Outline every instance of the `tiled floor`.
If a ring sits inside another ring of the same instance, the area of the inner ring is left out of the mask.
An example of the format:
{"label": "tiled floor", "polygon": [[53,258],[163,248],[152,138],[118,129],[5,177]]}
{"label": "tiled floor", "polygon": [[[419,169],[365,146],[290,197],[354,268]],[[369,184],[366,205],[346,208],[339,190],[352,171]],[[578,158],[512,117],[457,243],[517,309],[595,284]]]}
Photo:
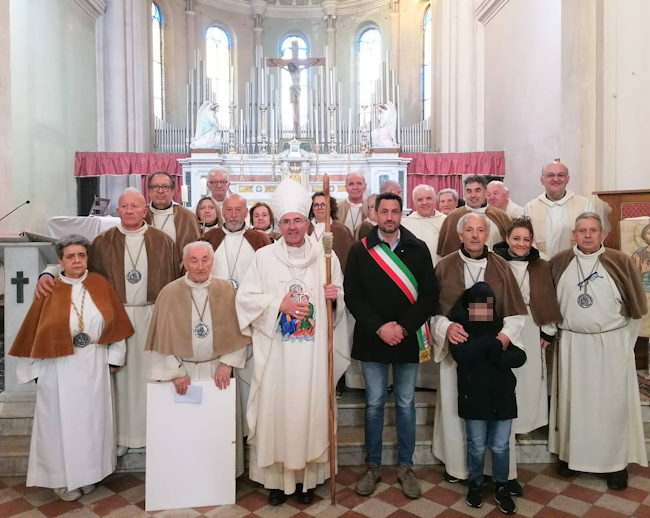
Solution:
{"label": "tiled floor", "polygon": [[[394,468],[383,468],[383,478],[371,499],[355,495],[354,486],[362,472],[363,468],[343,468],[337,477],[337,506],[331,507],[329,500],[329,489],[327,485],[318,488],[316,500],[311,506],[300,505],[292,496],[283,506],[268,507],[266,492],[258,485],[243,477],[238,481],[237,504],[230,506],[194,508],[150,513],[155,516],[179,518],[190,517],[336,517],[341,516],[361,518],[414,517],[503,516],[494,505],[491,495],[487,494],[482,509],[470,509],[465,502],[466,487],[442,481],[441,466],[416,467],[416,472],[421,481],[423,496],[417,500],[409,500],[403,496],[396,481]],[[554,465],[519,465],[519,479],[524,487],[524,496],[516,499],[518,516],[555,517],[583,516],[588,518],[611,517],[650,517],[650,469],[630,466],[629,488],[623,491],[608,491],[604,477],[582,474],[572,479],[563,479],[556,475]],[[0,478],[0,518],[73,517],[77,518],[102,516],[126,518],[148,516],[144,511],[144,474],[122,474],[109,477],[92,493],[75,502],[67,503],[56,499],[50,490],[38,488],[25,488],[25,479],[21,477]]]}

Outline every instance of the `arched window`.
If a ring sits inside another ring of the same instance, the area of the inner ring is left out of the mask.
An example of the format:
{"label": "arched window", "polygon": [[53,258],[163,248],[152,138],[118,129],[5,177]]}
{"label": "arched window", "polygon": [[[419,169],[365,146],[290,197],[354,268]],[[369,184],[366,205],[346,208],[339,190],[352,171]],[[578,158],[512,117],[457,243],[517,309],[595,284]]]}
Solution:
{"label": "arched window", "polygon": [[152,26],[152,64],[153,108],[154,116],[159,119],[163,119],[165,114],[164,97],[164,80],[163,51],[163,19],[161,11],[156,3],[152,2],[151,6]]}
{"label": "arched window", "polygon": [[223,29],[216,26],[212,26],[207,29],[205,38],[206,40],[206,76],[209,80],[211,91],[211,100],[219,105],[217,119],[220,125],[225,126],[229,126],[229,115],[228,106],[230,103],[230,84],[235,79],[231,77],[231,41],[227,32]]}
{"label": "arched window", "polygon": [[[293,130],[293,107],[291,103],[291,93],[290,88],[292,84],[292,79],[290,73],[283,68],[281,72],[281,110],[282,130]],[[294,40],[298,46],[298,58],[303,59],[309,57],[309,48],[307,43],[303,37],[296,35],[285,36],[281,43],[280,52],[283,59],[292,59],[292,47]],[[300,118],[299,120],[301,129],[307,124],[308,118],[308,95],[309,71],[304,71],[300,73],[300,89],[299,106]]]}
{"label": "arched window", "polygon": [[421,83],[421,98],[423,110],[423,119],[430,118],[431,114],[432,80],[432,34],[431,11],[429,6],[425,12],[423,20],[423,61]]}
{"label": "arched window", "polygon": [[358,40],[358,60],[357,64],[358,76],[358,86],[359,106],[370,106],[372,102],[372,97],[375,92],[376,81],[380,78],[382,58],[381,45],[382,47],[381,34],[377,28],[368,28],[361,33]]}

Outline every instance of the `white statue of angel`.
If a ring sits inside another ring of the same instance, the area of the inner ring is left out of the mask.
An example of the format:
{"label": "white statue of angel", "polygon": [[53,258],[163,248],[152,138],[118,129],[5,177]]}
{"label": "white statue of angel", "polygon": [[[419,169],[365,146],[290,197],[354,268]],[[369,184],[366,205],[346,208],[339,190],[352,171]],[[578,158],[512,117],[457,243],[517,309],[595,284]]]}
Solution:
{"label": "white statue of angel", "polygon": [[371,134],[372,143],[372,147],[379,148],[395,148],[399,147],[395,138],[397,118],[396,109],[392,102],[388,102],[384,104],[378,104],[375,106],[377,123]]}
{"label": "white statue of angel", "polygon": [[219,105],[210,101],[205,101],[200,107],[197,113],[195,136],[190,145],[190,148],[197,149],[209,149],[221,147],[221,134],[219,130],[217,119],[217,113]]}

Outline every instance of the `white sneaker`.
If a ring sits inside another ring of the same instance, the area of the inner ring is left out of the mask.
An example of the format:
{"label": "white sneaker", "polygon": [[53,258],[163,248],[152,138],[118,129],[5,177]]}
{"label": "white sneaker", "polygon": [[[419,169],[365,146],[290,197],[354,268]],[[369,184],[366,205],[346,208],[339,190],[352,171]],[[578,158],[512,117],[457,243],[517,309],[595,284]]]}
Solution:
{"label": "white sneaker", "polygon": [[77,500],[83,495],[80,489],[76,489],[69,491],[65,488],[54,488],[53,491],[61,500],[69,502]]}
{"label": "white sneaker", "polygon": [[96,489],[96,484],[91,484],[81,487],[80,489],[83,495],[86,495],[90,493]]}
{"label": "white sneaker", "polygon": [[125,455],[128,451],[129,448],[127,446],[119,445],[118,444],[116,451],[117,457],[121,457]]}

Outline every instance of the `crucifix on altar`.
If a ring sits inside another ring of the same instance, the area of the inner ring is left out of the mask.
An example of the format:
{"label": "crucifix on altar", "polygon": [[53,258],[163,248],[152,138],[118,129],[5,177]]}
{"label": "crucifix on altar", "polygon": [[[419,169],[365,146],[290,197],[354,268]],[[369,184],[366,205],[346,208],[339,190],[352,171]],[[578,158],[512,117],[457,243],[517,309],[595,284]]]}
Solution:
{"label": "crucifix on altar", "polygon": [[294,40],[291,47],[292,59],[274,58],[266,58],[266,66],[271,67],[279,67],[288,71],[291,77],[290,96],[290,101],[293,107],[293,132],[296,139],[300,138],[300,97],[301,93],[300,80],[300,73],[304,70],[314,66],[324,66],[326,61],[324,57],[314,58],[298,58],[299,53],[298,42]]}

